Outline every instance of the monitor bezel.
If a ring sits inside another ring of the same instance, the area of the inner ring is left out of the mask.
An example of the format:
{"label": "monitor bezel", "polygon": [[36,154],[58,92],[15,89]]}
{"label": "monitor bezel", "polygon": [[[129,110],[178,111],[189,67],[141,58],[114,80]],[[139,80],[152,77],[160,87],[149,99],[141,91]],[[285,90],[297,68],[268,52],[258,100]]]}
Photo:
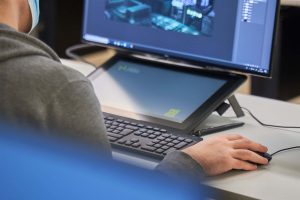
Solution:
{"label": "monitor bezel", "polygon": [[133,49],[107,44],[97,42],[89,40],[84,39],[86,25],[85,21],[87,16],[85,12],[86,12],[88,3],[89,0],[85,0],[84,4],[83,19],[82,34],[81,40],[83,43],[87,43],[116,50],[116,51],[120,51],[124,54],[130,55],[135,54],[147,57],[152,56],[156,59],[167,59],[172,62],[182,62],[182,61],[188,65],[198,66],[200,68],[204,68],[210,70],[218,70],[233,73],[242,73],[254,76],[265,78],[271,78],[274,71],[275,57],[275,50],[277,31],[279,20],[280,4],[280,0],[276,0],[276,5],[275,18],[273,27],[272,42],[270,55],[269,68],[269,72],[266,74],[253,71],[246,70],[241,68],[237,68],[233,67],[233,64],[224,65],[213,63],[215,62],[210,62],[202,60],[196,60],[185,58],[180,57],[175,55],[165,54],[156,53],[155,50],[151,50]]}
{"label": "monitor bezel", "polygon": [[[149,65],[149,67],[155,67],[178,71],[184,73],[191,73],[209,77],[220,78],[227,81],[225,85],[222,87],[203,104],[191,115],[182,123],[175,122],[158,118],[153,117],[139,114],[118,109],[109,107],[102,105],[102,110],[103,112],[121,116],[121,117],[130,118],[136,120],[160,125],[169,127],[180,130],[184,130],[189,132],[198,126],[202,122],[224,102],[228,98],[234,93],[234,91],[246,81],[247,77],[243,75],[229,73],[219,72],[213,72],[209,70],[202,69],[184,68],[174,65],[141,59],[127,56],[128,55],[117,54],[112,58],[105,63],[88,77],[91,82],[97,78],[101,74],[114,65],[117,61],[124,60],[130,62],[139,63],[145,65]],[[97,86],[94,85],[95,90],[97,90]]]}

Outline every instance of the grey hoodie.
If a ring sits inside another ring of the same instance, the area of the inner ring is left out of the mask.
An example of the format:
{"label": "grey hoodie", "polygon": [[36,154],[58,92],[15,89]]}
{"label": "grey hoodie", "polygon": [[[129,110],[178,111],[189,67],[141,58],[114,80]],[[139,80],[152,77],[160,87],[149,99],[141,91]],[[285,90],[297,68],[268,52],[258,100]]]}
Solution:
{"label": "grey hoodie", "polygon": [[[0,25],[0,119],[12,122],[18,125],[33,127],[41,130],[41,133],[59,133],[60,135],[72,137],[96,145],[102,149],[104,153],[111,157],[111,149],[106,136],[106,131],[99,102],[95,95],[92,85],[84,76],[77,72],[62,65],[58,57],[50,48],[40,41],[25,34],[17,32],[6,25]],[[200,166],[192,159],[184,153],[177,151],[166,156],[157,169],[166,173],[173,174],[177,176],[188,174],[194,177],[201,177],[202,171]]]}

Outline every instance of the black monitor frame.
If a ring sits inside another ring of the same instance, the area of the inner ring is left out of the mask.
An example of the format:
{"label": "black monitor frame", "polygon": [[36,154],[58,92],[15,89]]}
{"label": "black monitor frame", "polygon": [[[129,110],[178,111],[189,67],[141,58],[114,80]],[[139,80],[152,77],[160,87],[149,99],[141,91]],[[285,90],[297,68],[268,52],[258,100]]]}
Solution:
{"label": "black monitor frame", "polygon": [[[82,42],[100,46],[116,50],[117,52],[121,52],[123,54],[128,54],[129,56],[136,55],[149,59],[149,57],[153,57],[154,59],[167,60],[174,63],[182,63],[182,64],[195,66],[201,69],[205,69],[215,71],[222,71],[232,73],[243,73],[260,77],[265,78],[272,78],[272,76],[274,69],[275,58],[274,57],[275,53],[274,49],[276,44],[277,30],[279,22],[280,4],[280,0],[276,0],[276,11],[275,15],[276,15],[274,22],[274,27],[271,51],[270,62],[270,69],[268,74],[264,74],[254,71],[250,72],[244,69],[239,69],[232,67],[234,64],[227,65],[217,64],[208,60],[202,59],[203,61],[184,58],[184,59],[179,56],[172,55],[168,54],[161,54],[151,50],[131,49],[127,48],[108,44],[98,43],[93,41],[85,40],[84,37],[84,25],[82,31]],[[83,10],[86,11],[86,3]],[[85,18],[82,22],[84,23]],[[240,65],[235,65],[238,66]]]}
{"label": "black monitor frame", "polygon": [[[212,72],[211,70],[199,69],[187,68],[183,68],[177,65],[173,64],[167,64],[159,62],[152,61],[131,57],[124,54],[117,54],[89,76],[89,78],[92,82],[102,73],[103,73],[117,62],[121,60],[124,60],[128,62],[139,63],[145,65],[152,65],[148,67],[157,67],[172,70],[178,71],[184,73],[190,73],[202,75],[209,77],[219,78],[227,81],[225,85],[221,88],[213,95],[202,105],[190,116],[182,123],[173,122],[171,121],[148,116],[143,115],[113,108],[102,105],[102,111],[108,113],[118,115],[124,117],[146,122],[156,124],[158,124],[176,129],[183,130],[189,132],[193,130],[221,105],[224,101],[230,97],[239,86],[246,81],[247,77],[243,75],[236,74],[225,72]],[[98,89],[94,86],[96,91]]]}

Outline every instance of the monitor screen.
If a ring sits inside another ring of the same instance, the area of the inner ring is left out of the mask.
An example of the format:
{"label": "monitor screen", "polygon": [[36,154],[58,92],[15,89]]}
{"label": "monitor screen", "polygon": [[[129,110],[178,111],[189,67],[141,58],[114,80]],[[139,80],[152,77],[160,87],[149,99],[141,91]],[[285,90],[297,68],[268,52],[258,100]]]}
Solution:
{"label": "monitor screen", "polygon": [[86,41],[128,50],[141,53],[154,54],[190,62],[197,63],[203,67],[215,67],[228,70],[233,70],[266,76],[270,76],[271,69],[272,47],[275,29],[278,4],[279,0],[232,0],[228,1],[220,0],[85,0],[85,12],[83,31],[83,39]]}
{"label": "monitor screen", "polygon": [[197,73],[179,71],[167,69],[162,67],[152,66],[151,64],[137,63],[122,59],[118,59],[110,66],[106,68],[92,78],[96,94],[100,101],[102,106],[106,108],[110,108],[109,113],[117,115],[121,114],[117,111],[122,111],[169,121],[177,123],[182,123],[194,113],[226,84],[228,80],[217,77],[208,76]]}

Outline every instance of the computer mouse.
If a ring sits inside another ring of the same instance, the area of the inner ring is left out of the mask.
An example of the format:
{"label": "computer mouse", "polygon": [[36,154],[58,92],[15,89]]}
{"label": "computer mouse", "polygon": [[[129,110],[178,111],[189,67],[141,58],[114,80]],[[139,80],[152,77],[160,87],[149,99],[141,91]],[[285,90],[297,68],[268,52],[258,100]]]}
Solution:
{"label": "computer mouse", "polygon": [[267,159],[269,163],[272,159],[272,156],[268,153],[254,152],[261,156]]}

